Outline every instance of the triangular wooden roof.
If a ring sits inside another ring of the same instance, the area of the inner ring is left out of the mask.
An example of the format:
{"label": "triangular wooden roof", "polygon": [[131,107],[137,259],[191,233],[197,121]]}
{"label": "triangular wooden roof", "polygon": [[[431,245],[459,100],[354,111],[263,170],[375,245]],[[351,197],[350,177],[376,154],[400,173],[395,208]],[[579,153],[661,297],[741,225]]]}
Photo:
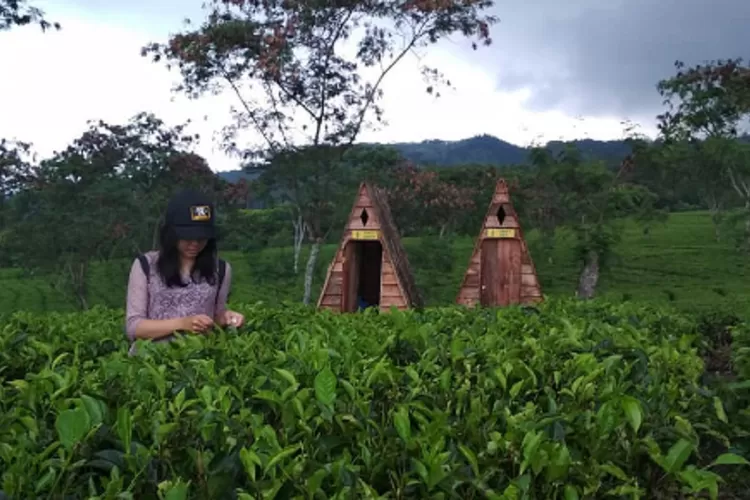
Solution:
{"label": "triangular wooden roof", "polygon": [[[521,303],[528,304],[542,301],[541,287],[538,280],[535,267],[532,259],[516,212],[510,199],[507,183],[502,178],[497,181],[495,190],[482,224],[479,235],[477,236],[470,261],[462,282],[457,299],[457,303],[472,306],[479,303],[481,250],[483,242],[491,232],[499,230],[508,229],[515,231],[521,244]],[[504,215],[502,223],[497,216],[501,209]]]}
{"label": "triangular wooden roof", "polygon": [[[403,297],[407,307],[422,307],[424,302],[422,297],[418,290],[410,264],[394,221],[386,195],[379,187],[367,182],[362,182],[359,187],[338,250],[331,263],[318,301],[318,307],[329,307],[333,305],[325,303],[328,297],[336,294],[336,290],[341,290],[340,283],[335,283],[334,273],[338,272],[337,265],[343,257],[344,248],[349,241],[354,239],[353,231],[366,231],[375,226],[380,232],[379,237],[384,253],[384,262],[392,265],[400,293]],[[364,208],[374,222],[365,227],[360,218]]]}

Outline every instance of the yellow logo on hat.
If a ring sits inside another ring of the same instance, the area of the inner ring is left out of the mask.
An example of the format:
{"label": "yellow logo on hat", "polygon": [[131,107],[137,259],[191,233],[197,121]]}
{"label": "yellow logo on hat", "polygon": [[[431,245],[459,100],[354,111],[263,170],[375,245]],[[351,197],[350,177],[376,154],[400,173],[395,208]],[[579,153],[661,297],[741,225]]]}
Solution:
{"label": "yellow logo on hat", "polygon": [[205,221],[211,219],[211,213],[210,206],[204,205],[199,206],[190,206],[191,218],[192,221]]}

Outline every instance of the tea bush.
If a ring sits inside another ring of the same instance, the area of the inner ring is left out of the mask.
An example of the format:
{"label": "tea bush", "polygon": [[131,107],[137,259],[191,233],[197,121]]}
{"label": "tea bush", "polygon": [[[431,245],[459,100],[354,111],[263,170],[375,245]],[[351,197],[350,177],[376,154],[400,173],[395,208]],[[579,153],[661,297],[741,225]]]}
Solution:
{"label": "tea bush", "polygon": [[717,394],[700,385],[703,368],[693,322],[655,308],[598,302],[551,301],[538,308],[468,311],[456,307],[403,313],[338,315],[295,306],[271,308],[258,305],[241,308],[249,321],[241,330],[186,336],[168,344],[139,343],[137,356],[127,356],[121,311],[96,309],[84,314],[12,315],[0,321],[0,470],[4,494],[12,498],[244,498],[488,498],[492,499],[683,498],[700,494],[715,498],[728,487],[722,479],[748,466],[743,449],[732,447],[738,430]]}

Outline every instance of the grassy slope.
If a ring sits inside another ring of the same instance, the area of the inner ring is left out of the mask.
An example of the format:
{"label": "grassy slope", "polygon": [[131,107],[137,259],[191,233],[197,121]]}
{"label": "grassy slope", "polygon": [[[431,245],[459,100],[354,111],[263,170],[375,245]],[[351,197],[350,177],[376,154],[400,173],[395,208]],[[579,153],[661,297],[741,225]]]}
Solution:
{"label": "grassy slope", "polygon": [[[600,293],[613,298],[666,303],[671,302],[681,309],[692,311],[720,306],[732,309],[750,318],[750,294],[745,277],[750,275],[750,260],[727,245],[714,242],[711,223],[707,213],[673,213],[666,224],[655,227],[647,237],[636,225],[629,225],[624,240],[618,247],[611,267],[603,272]],[[222,254],[235,269],[232,302],[261,302],[274,303],[285,300],[300,300],[302,293],[302,272],[305,264],[306,250],[301,257],[300,273],[296,275],[290,270],[292,259],[291,248],[271,248],[251,254],[229,253]],[[419,285],[424,291],[429,306],[453,302],[474,242],[467,237],[454,241],[452,259],[453,269],[445,274],[425,265],[423,256],[430,251],[428,244],[417,239],[408,239],[404,242],[411,259]],[[26,310],[37,311],[74,309],[74,304],[40,278],[25,278],[17,270],[0,270],[0,311]],[[527,235],[545,295],[571,295],[576,288],[578,268],[570,236],[562,232],[557,239],[555,251],[550,255],[542,255],[537,248],[535,234]],[[122,261],[94,267],[90,285],[90,303],[123,307],[129,262]],[[326,269],[335,250],[335,245],[327,245],[322,251],[316,271],[314,298],[318,295]]]}

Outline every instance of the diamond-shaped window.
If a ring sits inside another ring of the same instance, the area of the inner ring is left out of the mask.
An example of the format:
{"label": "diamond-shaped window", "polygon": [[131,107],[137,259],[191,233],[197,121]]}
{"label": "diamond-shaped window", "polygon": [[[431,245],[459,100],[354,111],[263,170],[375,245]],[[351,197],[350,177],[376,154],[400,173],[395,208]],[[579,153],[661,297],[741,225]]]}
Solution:
{"label": "diamond-shaped window", "polygon": [[498,208],[498,210],[496,214],[499,224],[502,225],[506,216],[506,213],[502,205]]}
{"label": "diamond-shaped window", "polygon": [[366,209],[363,209],[361,214],[360,216],[363,226],[366,226],[369,219],[369,215]]}

